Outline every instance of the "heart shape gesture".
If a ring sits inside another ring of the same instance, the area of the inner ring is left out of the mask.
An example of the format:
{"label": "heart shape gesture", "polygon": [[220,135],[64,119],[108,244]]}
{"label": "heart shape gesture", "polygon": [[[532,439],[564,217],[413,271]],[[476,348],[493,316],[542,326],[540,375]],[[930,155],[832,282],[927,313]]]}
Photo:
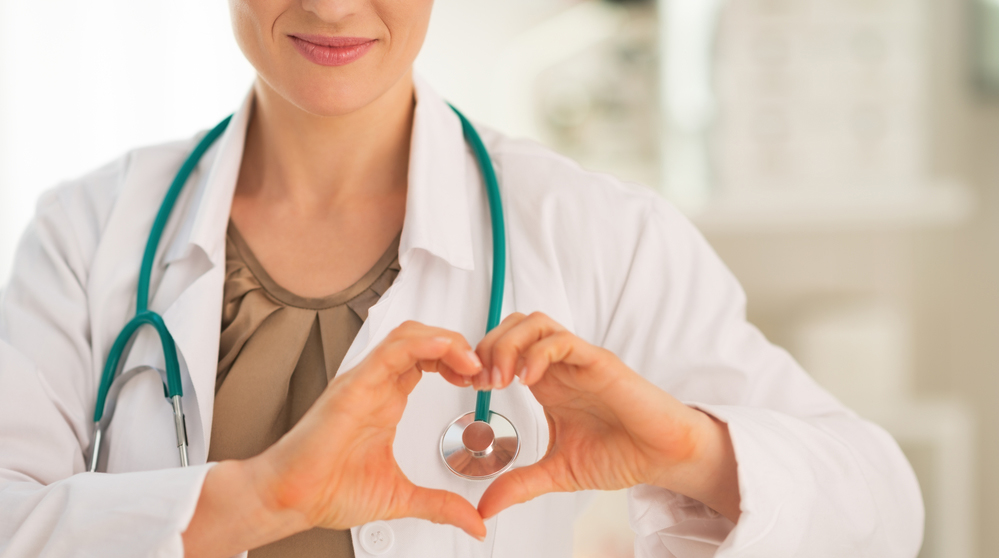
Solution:
{"label": "heart shape gesture", "polygon": [[[372,521],[413,517],[456,526],[482,541],[487,530],[476,508],[455,493],[415,486],[402,472],[393,455],[393,441],[408,398],[425,371],[437,371],[450,383],[464,387],[471,384],[470,378],[481,371],[480,362],[465,339],[457,333],[409,322],[396,329],[355,368],[337,375],[301,420],[280,440],[258,456],[242,461],[224,461],[209,471],[195,515],[184,537],[187,556],[222,556],[256,547],[313,527],[344,529]],[[235,501],[248,503],[239,509],[232,509]]]}
{"label": "heart shape gesture", "polygon": [[702,412],[687,406],[624,365],[612,352],[586,343],[543,314],[512,314],[482,340],[476,349],[485,369],[473,379],[475,387],[499,389],[508,386],[516,375],[532,392],[544,409],[549,426],[550,440],[547,454],[537,463],[511,471],[495,479],[479,502],[479,513],[486,519],[513,505],[549,492],[621,489],[644,483],[659,486],[693,497],[735,521],[739,514],[739,497],[734,454],[725,425]]}
{"label": "heart shape gesture", "polygon": [[342,529],[376,520],[413,517],[454,525],[479,538],[485,536],[485,527],[474,507],[455,493],[416,486],[405,477],[393,455],[393,440],[409,396],[425,371],[440,372],[449,381],[460,386],[468,385],[466,377],[480,371],[480,365],[467,342],[459,334],[410,322],[396,329],[355,368],[336,377],[313,406],[290,432],[260,456],[273,475],[272,496],[278,507],[299,510],[311,525]]}

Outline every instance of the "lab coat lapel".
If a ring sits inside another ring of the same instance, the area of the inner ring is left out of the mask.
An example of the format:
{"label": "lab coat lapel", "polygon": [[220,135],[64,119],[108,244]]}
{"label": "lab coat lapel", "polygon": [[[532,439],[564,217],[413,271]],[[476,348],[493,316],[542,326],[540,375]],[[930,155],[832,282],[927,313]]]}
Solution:
{"label": "lab coat lapel", "polygon": [[[134,316],[139,267],[150,224],[167,188],[169,180],[179,167],[189,145],[178,145],[176,150],[161,154],[151,150],[138,150],[129,156],[125,179],[92,264],[92,273],[87,282],[88,298],[91,302],[93,393],[95,393],[111,346],[124,325]],[[121,472],[173,466],[174,452],[164,454],[161,450],[167,445],[147,443],[155,426],[169,426],[169,413],[162,397],[162,388],[156,396],[158,380],[153,384],[153,378],[132,380],[120,394],[116,417],[132,416],[132,421],[113,420],[109,431],[111,451],[108,463],[108,472]],[[163,368],[164,361],[158,338],[149,328],[141,328],[123,364],[126,370],[142,364]],[[188,207],[195,193],[193,189],[183,192],[179,200],[177,216],[168,222],[163,236],[168,239],[175,237],[183,219],[183,208]],[[162,310],[160,286],[167,277],[161,273],[162,266],[157,266],[153,274],[154,291],[160,298],[151,305],[154,310]],[[151,427],[139,432],[129,426],[134,422],[146,423]],[[176,272],[170,271],[169,284],[183,284]],[[197,170],[191,179],[196,182],[202,174]],[[193,393],[188,386],[185,378],[185,393]],[[178,333],[177,325],[170,324],[174,334]],[[197,279],[195,275],[185,279],[189,282]],[[159,253],[166,252],[166,245],[160,247]]]}
{"label": "lab coat lapel", "polygon": [[[197,420],[188,421],[192,463],[206,462],[212,422],[225,272],[225,234],[242,158],[246,130],[252,106],[252,92],[233,118],[228,128],[215,147],[217,151],[206,179],[198,188],[180,232],[171,244],[165,258],[167,266],[151,307],[164,309],[162,315],[173,336],[187,374],[183,375],[185,379],[185,395],[193,393],[197,411]],[[185,396],[186,403],[192,398]],[[192,412],[189,404],[187,414]]]}
{"label": "lab coat lapel", "polygon": [[[242,155],[243,142],[252,102],[252,92],[232,119],[226,132],[205,154],[182,192],[164,233],[153,270],[149,308],[161,314],[175,342],[180,359],[190,447],[190,461],[195,464],[205,462],[213,412],[215,375],[220,328],[221,306],[225,267],[225,231]],[[146,172],[144,183],[127,184],[120,207],[122,214],[119,220],[131,226],[118,226],[116,237],[126,237],[114,244],[129,243],[129,254],[115,253],[116,261],[138,262],[147,236],[135,231],[148,231],[149,223],[180,164],[181,159],[156,172],[155,180],[162,185],[154,190],[155,200],[143,198],[142,207],[123,203],[129,191],[148,196],[150,176]],[[125,369],[144,364],[164,367],[159,340],[147,327],[139,332],[125,362]],[[110,323],[124,324],[135,310],[134,293],[138,269],[137,265],[121,296],[131,297],[128,314]],[[158,460],[152,457],[123,456],[122,467],[131,467],[133,462],[150,464]],[[192,142],[181,151],[185,158],[195,146]],[[144,226],[132,223],[137,219],[146,219]],[[114,307],[118,297],[106,298]],[[112,341],[118,329],[109,335]],[[157,408],[151,400],[148,405]]]}

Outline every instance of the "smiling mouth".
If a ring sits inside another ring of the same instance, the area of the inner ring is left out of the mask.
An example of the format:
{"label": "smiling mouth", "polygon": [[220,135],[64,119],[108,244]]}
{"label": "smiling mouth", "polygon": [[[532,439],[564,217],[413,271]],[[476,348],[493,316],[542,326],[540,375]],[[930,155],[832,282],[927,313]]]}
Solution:
{"label": "smiling mouth", "polygon": [[364,56],[377,41],[373,39],[364,38],[301,34],[289,35],[288,36],[299,53],[309,61],[322,66],[341,66],[349,64]]}

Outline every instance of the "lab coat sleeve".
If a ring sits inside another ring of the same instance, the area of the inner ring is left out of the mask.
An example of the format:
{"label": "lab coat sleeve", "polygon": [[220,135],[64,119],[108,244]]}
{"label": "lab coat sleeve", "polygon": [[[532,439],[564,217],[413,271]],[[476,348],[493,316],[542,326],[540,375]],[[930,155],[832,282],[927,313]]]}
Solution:
{"label": "lab coat sleeve", "polygon": [[120,556],[182,557],[184,553],[181,536],[194,512],[208,465],[126,474],[81,473],[82,451],[44,380],[31,363],[0,339],[0,481],[0,558],[94,556],[108,557]]}
{"label": "lab coat sleeve", "polygon": [[[89,441],[95,384],[89,339],[88,314],[85,290],[87,266],[100,233],[101,200],[82,184],[59,188],[43,197],[35,219],[22,239],[11,279],[0,306],[0,554],[0,558],[83,556],[183,556],[181,534],[192,516],[208,466],[113,475],[85,473],[83,452]],[[110,167],[102,171],[111,174],[101,183],[113,183],[113,175],[122,169]],[[66,203],[95,205],[77,205],[77,212],[66,211]]]}
{"label": "lab coat sleeve", "polygon": [[769,343],[745,318],[745,297],[741,287],[695,228],[671,206],[658,199],[650,200],[645,221],[638,227],[629,264],[613,303],[614,308],[602,344],[673,396],[727,423],[736,455],[742,515],[735,525],[697,501],[654,486],[637,486],[630,493],[630,517],[636,533],[637,557],[832,557],[911,558],[916,556],[922,540],[923,506],[914,473],[894,440],[880,428],[857,417],[815,383],[785,351]]}

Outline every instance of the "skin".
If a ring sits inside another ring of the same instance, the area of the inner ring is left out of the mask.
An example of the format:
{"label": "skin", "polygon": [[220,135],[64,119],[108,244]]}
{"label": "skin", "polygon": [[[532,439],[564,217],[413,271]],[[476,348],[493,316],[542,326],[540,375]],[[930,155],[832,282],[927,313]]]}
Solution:
{"label": "skin", "polygon": [[[414,99],[412,64],[420,49],[429,23],[432,0],[229,0],[236,40],[259,74],[254,86],[255,102],[231,213],[232,220],[273,279],[289,290],[303,296],[324,296],[352,285],[377,261],[403,226]],[[375,44],[363,57],[346,66],[324,67],[305,59],[294,47],[289,34],[314,34],[375,39]],[[314,258],[318,246],[327,257]]]}
{"label": "skin", "polygon": [[740,500],[734,453],[726,425],[699,411],[685,405],[626,366],[611,352],[583,341],[541,312],[527,316],[514,312],[484,338],[475,349],[485,367],[472,381],[478,386],[502,389],[516,379],[527,385],[544,409],[551,437],[547,453],[538,463],[512,470],[496,479],[482,496],[478,508],[483,518],[490,518],[506,508],[550,492],[623,489],[640,484],[660,486],[699,500],[733,521],[738,521]]}
{"label": "skin", "polygon": [[[740,513],[736,461],[726,426],[654,386],[605,349],[588,344],[543,314],[512,314],[474,349],[457,333],[410,322],[395,330],[356,367],[337,376],[297,425],[269,449],[254,458],[220,462],[208,472],[192,519],[182,537],[187,557],[225,557],[316,527],[343,529],[376,520],[413,517],[456,526],[477,539],[485,536],[484,518],[548,492],[623,488],[643,483],[660,486],[697,499],[736,522]],[[412,65],[426,33],[433,0],[229,0],[236,40],[257,71],[255,101],[230,217],[276,282],[302,296],[324,296],[352,285],[374,264],[403,226],[414,103]],[[455,386],[502,389],[519,377],[544,407],[551,433],[547,455],[538,463],[513,470],[493,480],[476,508],[456,494],[414,486],[400,470],[392,450],[397,424],[422,371],[436,372]],[[293,48],[289,33],[372,38],[377,42],[363,58],[342,67],[313,65]]]}

